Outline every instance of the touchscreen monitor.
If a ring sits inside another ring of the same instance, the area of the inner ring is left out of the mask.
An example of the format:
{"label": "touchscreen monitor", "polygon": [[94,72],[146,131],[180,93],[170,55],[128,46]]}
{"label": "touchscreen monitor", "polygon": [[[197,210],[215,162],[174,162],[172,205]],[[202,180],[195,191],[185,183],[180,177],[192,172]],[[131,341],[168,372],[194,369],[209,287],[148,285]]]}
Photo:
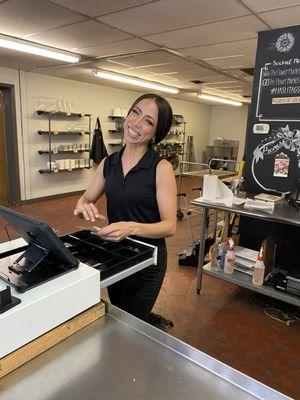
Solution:
{"label": "touchscreen monitor", "polygon": [[45,223],[0,205],[0,216],[4,218],[20,235],[29,245],[25,252],[19,253],[12,263],[5,263],[5,259],[1,258],[0,273],[0,277],[8,282],[13,286],[22,291],[48,280],[77,267],[79,263],[78,259],[74,257],[50,227]]}

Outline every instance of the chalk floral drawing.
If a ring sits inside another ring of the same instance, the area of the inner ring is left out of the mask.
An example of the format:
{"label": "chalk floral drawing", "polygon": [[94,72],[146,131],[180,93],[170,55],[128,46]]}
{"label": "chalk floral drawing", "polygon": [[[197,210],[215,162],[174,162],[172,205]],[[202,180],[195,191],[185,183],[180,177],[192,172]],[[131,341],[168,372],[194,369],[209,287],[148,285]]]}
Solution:
{"label": "chalk floral drawing", "polygon": [[259,186],[266,190],[273,190],[262,185],[257,178],[255,172],[255,165],[261,160],[263,161],[265,156],[276,154],[284,148],[285,149],[296,153],[298,163],[298,167],[300,170],[300,130],[296,129],[291,131],[288,124],[284,127],[279,127],[278,129],[273,131],[271,135],[264,140],[255,148],[253,152],[252,168],[252,174],[254,179]]}
{"label": "chalk floral drawing", "polygon": [[278,52],[289,52],[292,48],[294,44],[295,40],[293,34],[289,33],[284,33],[277,39],[276,44],[276,48]]}

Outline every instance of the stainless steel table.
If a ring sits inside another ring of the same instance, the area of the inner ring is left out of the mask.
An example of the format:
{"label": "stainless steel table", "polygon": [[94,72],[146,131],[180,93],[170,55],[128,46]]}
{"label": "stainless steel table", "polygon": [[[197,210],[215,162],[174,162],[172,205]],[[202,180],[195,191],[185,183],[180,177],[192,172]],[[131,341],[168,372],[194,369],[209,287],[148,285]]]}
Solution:
{"label": "stainless steel table", "polygon": [[275,205],[274,212],[270,213],[265,211],[253,210],[244,209],[243,205],[230,207],[223,205],[210,202],[206,202],[202,200],[195,199],[190,203],[203,209],[200,231],[200,244],[197,275],[197,292],[199,295],[202,284],[202,275],[207,274],[223,280],[240,286],[286,302],[300,307],[300,298],[277,290],[269,286],[256,286],[252,284],[251,276],[235,270],[233,274],[226,274],[222,271],[215,271],[204,267],[204,249],[206,233],[207,228],[206,223],[209,209],[225,212],[225,232],[227,231],[229,221],[230,213],[234,213],[252,218],[260,219],[273,222],[289,224],[300,227],[300,211],[284,202]]}
{"label": "stainless steel table", "polygon": [[90,400],[94,399],[117,400],[190,400],[194,399],[213,400],[222,398],[224,400],[252,400],[257,399],[278,400],[291,399],[275,391],[163,332],[137,319],[113,306],[109,306],[107,315],[90,325],[0,380],[0,400]]}

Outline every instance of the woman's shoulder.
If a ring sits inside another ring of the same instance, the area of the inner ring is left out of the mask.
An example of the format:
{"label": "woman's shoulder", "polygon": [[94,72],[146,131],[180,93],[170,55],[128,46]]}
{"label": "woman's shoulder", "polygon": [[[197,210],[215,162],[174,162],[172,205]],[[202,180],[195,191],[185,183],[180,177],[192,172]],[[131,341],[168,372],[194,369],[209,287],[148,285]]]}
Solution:
{"label": "woman's shoulder", "polygon": [[106,157],[106,164],[109,163],[110,165],[114,165],[115,164],[119,161],[123,151],[123,149],[120,150],[111,154]]}
{"label": "woman's shoulder", "polygon": [[157,171],[160,172],[172,172],[173,174],[173,167],[171,163],[167,160],[163,158],[161,158],[157,165]]}
{"label": "woman's shoulder", "polygon": [[107,178],[109,174],[110,174],[112,170],[118,163],[120,159],[121,155],[121,151],[117,151],[109,155],[104,159],[103,172],[104,177]]}

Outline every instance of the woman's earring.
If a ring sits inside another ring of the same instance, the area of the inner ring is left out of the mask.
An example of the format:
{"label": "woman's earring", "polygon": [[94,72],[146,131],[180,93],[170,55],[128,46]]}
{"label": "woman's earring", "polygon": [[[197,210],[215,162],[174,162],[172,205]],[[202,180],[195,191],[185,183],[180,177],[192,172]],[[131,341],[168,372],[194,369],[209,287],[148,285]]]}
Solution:
{"label": "woman's earring", "polygon": [[155,143],[155,139],[157,138],[153,137],[151,140],[151,143],[154,144]]}

